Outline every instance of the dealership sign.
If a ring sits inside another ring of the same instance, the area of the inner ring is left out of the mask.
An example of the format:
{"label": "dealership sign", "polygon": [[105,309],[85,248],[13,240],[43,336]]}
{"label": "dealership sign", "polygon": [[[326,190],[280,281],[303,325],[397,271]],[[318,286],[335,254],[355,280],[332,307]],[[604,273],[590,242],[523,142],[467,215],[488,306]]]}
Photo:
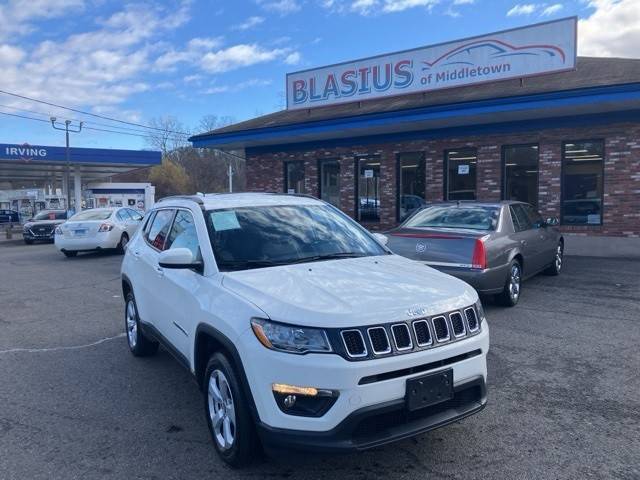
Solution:
{"label": "dealership sign", "polygon": [[293,73],[287,75],[287,109],[296,109],[358,101],[389,96],[448,88],[513,78],[519,78],[574,69],[576,62],[576,39],[577,17],[572,17],[467,39],[384,55]]}

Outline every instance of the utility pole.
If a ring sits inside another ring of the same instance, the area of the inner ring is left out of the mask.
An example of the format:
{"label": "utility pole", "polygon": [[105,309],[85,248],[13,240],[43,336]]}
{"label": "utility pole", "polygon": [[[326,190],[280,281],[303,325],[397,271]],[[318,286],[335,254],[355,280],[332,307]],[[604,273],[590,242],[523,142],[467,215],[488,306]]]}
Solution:
{"label": "utility pole", "polygon": [[[70,170],[70,156],[69,137],[69,133],[80,133],[84,122],[79,122],[78,127],[70,129],[71,124],[71,120],[65,120],[64,125],[60,122],[57,122],[56,117],[50,117],[51,124],[54,129],[65,131],[66,149],[66,168],[64,173],[66,188],[66,211],[70,210],[71,203],[70,202],[69,174]],[[81,206],[76,205],[76,210],[81,211]]]}

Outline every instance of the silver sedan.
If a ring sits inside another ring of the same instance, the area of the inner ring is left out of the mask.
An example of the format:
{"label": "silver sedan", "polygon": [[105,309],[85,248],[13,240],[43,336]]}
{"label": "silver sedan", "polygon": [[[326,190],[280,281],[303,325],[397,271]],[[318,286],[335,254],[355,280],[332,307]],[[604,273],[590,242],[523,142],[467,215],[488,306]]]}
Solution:
{"label": "silver sedan", "polygon": [[531,205],[521,202],[506,201],[494,203],[466,202],[434,204],[420,209],[398,227],[386,233],[389,248],[396,253],[424,263],[468,282],[482,295],[495,295],[499,302],[508,306],[514,306],[520,298],[522,280],[544,271],[551,275],[558,275],[562,269],[564,240],[557,228],[558,221],[554,218],[544,219]]}

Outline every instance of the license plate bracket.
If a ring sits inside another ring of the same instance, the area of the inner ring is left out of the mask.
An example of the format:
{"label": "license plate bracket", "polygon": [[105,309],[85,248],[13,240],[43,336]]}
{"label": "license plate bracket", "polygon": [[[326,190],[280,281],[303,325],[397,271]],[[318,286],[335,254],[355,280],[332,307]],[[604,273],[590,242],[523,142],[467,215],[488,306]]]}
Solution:
{"label": "license plate bracket", "polygon": [[82,236],[86,235],[88,230],[86,229],[75,229],[74,231],[74,235],[77,236]]}
{"label": "license plate bracket", "polygon": [[428,407],[452,399],[454,395],[453,388],[453,369],[448,369],[443,371],[422,376],[406,380],[406,393],[405,398],[407,410],[412,411]]}

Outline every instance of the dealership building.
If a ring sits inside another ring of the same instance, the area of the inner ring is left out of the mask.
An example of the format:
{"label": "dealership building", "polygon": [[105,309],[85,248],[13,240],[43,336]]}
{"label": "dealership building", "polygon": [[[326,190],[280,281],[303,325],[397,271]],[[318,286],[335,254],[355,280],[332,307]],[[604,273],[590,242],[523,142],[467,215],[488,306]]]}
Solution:
{"label": "dealership building", "polygon": [[521,200],[536,205],[544,217],[557,217],[565,236],[568,254],[640,256],[640,59],[575,57],[576,19],[572,18],[474,38],[290,74],[287,80],[288,109],[191,137],[194,146],[245,151],[248,190],[312,194],[333,204],[373,231],[392,228],[419,206],[436,202],[462,200],[497,201],[504,199]]}

